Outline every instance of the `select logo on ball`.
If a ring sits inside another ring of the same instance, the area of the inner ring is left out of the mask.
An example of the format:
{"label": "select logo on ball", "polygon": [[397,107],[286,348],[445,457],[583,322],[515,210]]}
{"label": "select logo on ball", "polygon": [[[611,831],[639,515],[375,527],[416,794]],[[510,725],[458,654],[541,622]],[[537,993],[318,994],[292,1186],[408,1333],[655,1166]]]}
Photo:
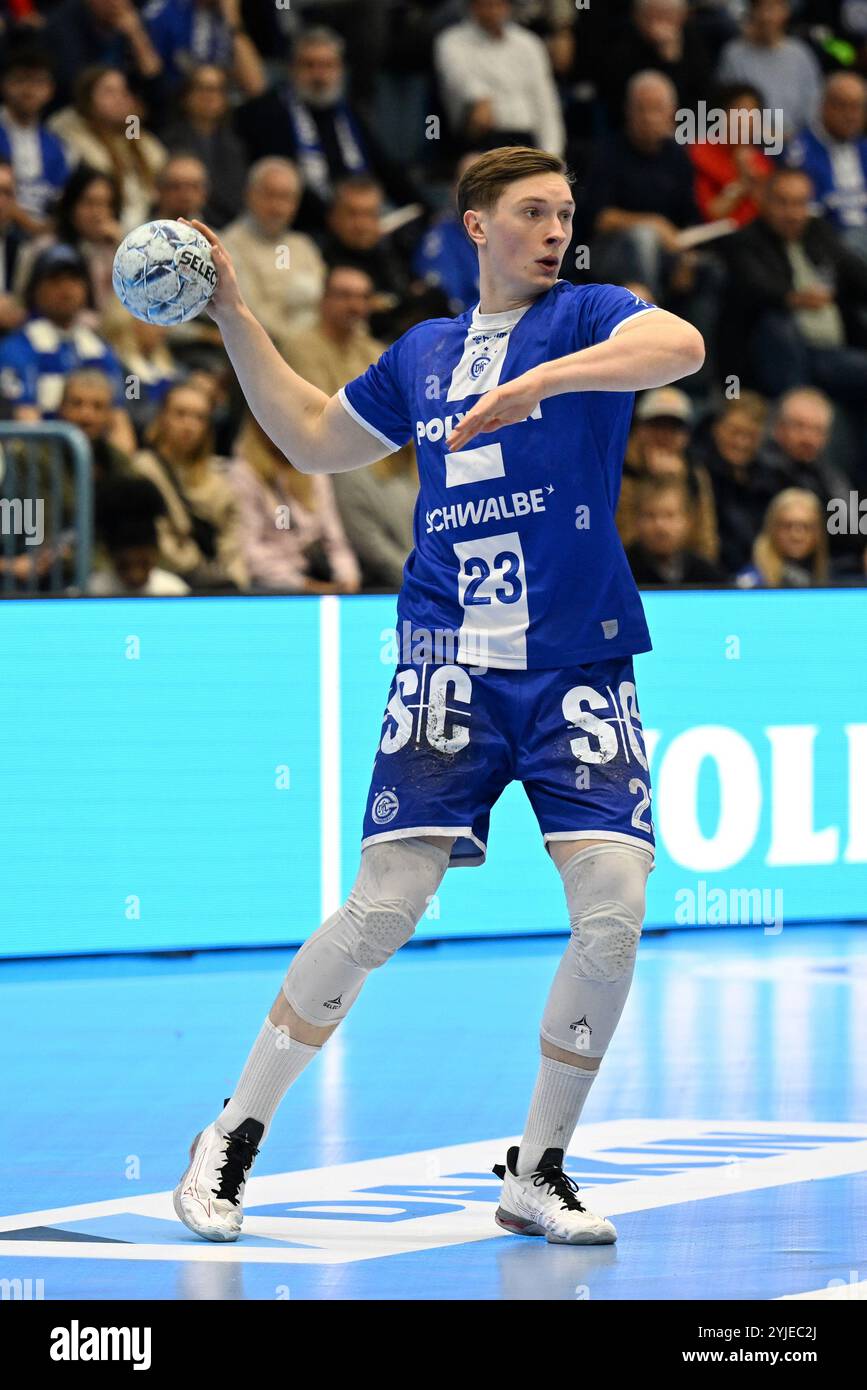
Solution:
{"label": "select logo on ball", "polygon": [[192,227],[171,219],[159,219],[136,228],[125,237],[115,253],[112,279],[115,292],[128,311],[143,321],[168,326],[184,323],[197,316],[209,301],[217,285],[217,277],[208,240]]}

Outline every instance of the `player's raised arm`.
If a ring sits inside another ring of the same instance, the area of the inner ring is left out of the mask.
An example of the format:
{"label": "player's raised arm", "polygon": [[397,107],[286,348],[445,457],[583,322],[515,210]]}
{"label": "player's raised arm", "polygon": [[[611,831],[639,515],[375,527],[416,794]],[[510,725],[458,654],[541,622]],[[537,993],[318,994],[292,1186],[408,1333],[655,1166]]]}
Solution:
{"label": "player's raised arm", "polygon": [[541,400],[567,392],[602,391],[635,391],[665,385],[698,371],[705,359],[704,338],[692,324],[665,310],[656,308],[652,312],[636,315],[633,320],[627,319],[614,337],[538,366],[484,395],[458,424],[446,442],[449,450],[462,449],[473,437],[525,419]]}
{"label": "player's raised arm", "polygon": [[230,257],[214,232],[199,220],[187,222],[209,240],[219,283],[206,309],[216,323],[250,409],[272,441],[300,471],[308,473],[334,473],[361,467],[383,457],[382,443],[349,415],[336,396],[330,397],[296,373],[280,355],[268,335],[243,300]]}

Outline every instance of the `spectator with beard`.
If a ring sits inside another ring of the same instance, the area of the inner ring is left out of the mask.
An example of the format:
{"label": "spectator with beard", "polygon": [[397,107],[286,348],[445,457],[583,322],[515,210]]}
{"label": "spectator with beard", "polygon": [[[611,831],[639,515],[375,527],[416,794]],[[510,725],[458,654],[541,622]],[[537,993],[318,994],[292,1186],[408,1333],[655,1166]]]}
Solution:
{"label": "spectator with beard", "polygon": [[333,31],[319,27],[302,32],[295,42],[285,78],[278,86],[237,109],[236,124],[251,162],[267,155],[280,155],[293,161],[299,169],[303,184],[303,194],[295,225],[298,230],[320,232],[325,228],[326,213],[338,181],[357,174],[375,177],[395,205],[424,201],[418,188],[388,156],[367,121],[347,101],[342,39]]}

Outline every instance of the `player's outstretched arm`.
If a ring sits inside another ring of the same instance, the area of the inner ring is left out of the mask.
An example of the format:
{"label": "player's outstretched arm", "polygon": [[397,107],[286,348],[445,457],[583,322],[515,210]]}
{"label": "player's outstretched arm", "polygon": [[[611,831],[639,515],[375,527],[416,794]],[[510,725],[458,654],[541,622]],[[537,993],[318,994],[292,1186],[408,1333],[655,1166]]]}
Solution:
{"label": "player's outstretched arm", "polygon": [[242,298],[230,256],[212,230],[198,220],[187,222],[209,240],[219,283],[206,309],[221,331],[223,342],[251,411],[273,442],[300,471],[308,473],[330,473],[350,470],[374,462],[383,455],[382,443],[349,415],[336,396],[330,397],[296,373],[286,362]]}
{"label": "player's outstretched arm", "polygon": [[569,392],[588,391],[634,391],[665,385],[698,371],[705,359],[704,338],[692,324],[661,308],[635,317],[625,321],[613,338],[535,367],[505,385],[486,393],[457,424],[446,442],[449,450],[463,449],[473,437],[524,420],[544,398]]}

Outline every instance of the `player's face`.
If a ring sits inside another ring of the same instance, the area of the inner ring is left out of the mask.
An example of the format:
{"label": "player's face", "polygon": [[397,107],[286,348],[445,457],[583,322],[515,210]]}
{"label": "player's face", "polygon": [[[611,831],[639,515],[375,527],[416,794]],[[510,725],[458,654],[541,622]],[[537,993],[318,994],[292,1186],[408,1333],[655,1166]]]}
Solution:
{"label": "player's face", "polygon": [[492,269],[498,276],[526,292],[543,291],[556,282],[564,254],[571,240],[574,204],[567,181],[558,174],[541,174],[519,180],[506,187],[493,210],[479,214]]}

